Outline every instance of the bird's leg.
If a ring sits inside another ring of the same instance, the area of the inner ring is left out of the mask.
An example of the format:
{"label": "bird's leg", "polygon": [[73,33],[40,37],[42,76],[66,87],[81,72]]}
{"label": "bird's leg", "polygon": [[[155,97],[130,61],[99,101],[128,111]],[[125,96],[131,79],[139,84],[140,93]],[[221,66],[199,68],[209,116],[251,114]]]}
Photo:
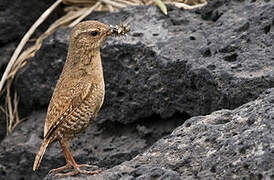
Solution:
{"label": "bird's leg", "polygon": [[55,169],[50,170],[49,173],[50,174],[56,174],[61,171],[68,170],[66,169],[70,169],[72,168],[72,164],[69,160],[70,156],[67,152],[66,150],[65,152],[65,148],[64,144],[66,143],[61,143],[61,141],[59,141],[60,144],[62,148],[66,162],[66,165]]}
{"label": "bird's leg", "polygon": [[[67,164],[66,166],[62,167],[61,166],[62,170],[68,169],[72,166],[73,166],[74,170],[70,172],[62,174],[57,174],[57,176],[61,178],[69,176],[71,176],[79,174],[97,174],[101,172],[101,170],[91,171],[81,170],[80,167],[94,167],[87,164],[84,164],[78,165],[75,161],[69,150],[69,142],[66,140],[61,140],[60,142]],[[69,168],[65,168],[65,167],[69,166]],[[58,168],[56,169],[61,169],[59,168]]]}

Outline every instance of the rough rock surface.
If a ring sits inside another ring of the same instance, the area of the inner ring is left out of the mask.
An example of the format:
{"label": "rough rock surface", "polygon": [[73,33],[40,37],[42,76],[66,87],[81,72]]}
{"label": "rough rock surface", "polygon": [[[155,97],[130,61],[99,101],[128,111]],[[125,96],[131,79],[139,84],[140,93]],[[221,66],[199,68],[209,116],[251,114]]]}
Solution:
{"label": "rough rock surface", "polygon": [[6,127],[5,114],[1,112],[0,115],[0,143],[5,136],[6,134]]}
{"label": "rough rock surface", "polygon": [[[126,8],[118,12],[95,17],[91,16],[87,19],[94,18],[109,24],[117,24],[124,20],[130,21],[132,31],[125,39],[109,38],[102,49],[102,54],[106,87],[106,98],[96,124],[90,127],[86,133],[73,141],[72,148],[78,162],[94,164],[107,169],[100,176],[88,178],[109,178],[118,179],[121,175],[125,179],[151,179],[155,177],[162,179],[176,179],[184,177],[192,179],[196,177],[237,177],[242,176],[259,178],[274,175],[269,169],[274,167],[270,160],[273,155],[273,128],[267,115],[270,111],[264,111],[264,107],[272,109],[271,102],[267,103],[267,97],[271,99],[273,95],[254,101],[254,111],[246,112],[247,104],[235,110],[223,110],[204,117],[200,116],[192,118],[166,138],[162,139],[143,154],[139,154],[151,145],[154,141],[170,132],[191,116],[204,115],[223,108],[232,109],[257,98],[262,92],[274,85],[274,56],[273,52],[274,30],[274,1],[238,1],[216,0],[200,10],[187,11],[173,7],[168,7],[169,14],[165,17],[156,6]],[[29,116],[29,120],[17,127],[14,134],[4,139],[0,146],[0,175],[6,179],[42,179],[49,169],[63,165],[64,161],[59,145],[54,145],[48,149],[38,172],[33,174],[31,168],[35,154],[41,142],[46,108],[65,59],[69,31],[61,29],[48,38],[41,49],[19,74],[15,85],[21,96],[21,113]],[[241,144],[233,139],[245,140],[248,146],[243,152],[239,150]],[[248,116],[254,114],[255,119],[247,120],[237,115]],[[249,129],[256,132],[248,137]],[[40,110],[30,115],[32,110]],[[240,157],[248,161],[238,161]],[[138,154],[134,160],[128,161]],[[267,134],[260,134],[263,130]],[[260,144],[265,142],[266,146]],[[240,164],[246,162],[247,165]]]}
{"label": "rough rock surface", "polygon": [[[101,116],[103,120],[117,121],[126,124],[158,113],[162,118],[170,117],[176,112],[189,114],[191,116],[208,114],[215,110],[225,108],[232,109],[254,99],[266,89],[274,86],[274,59],[273,46],[274,42],[273,27],[274,6],[273,2],[260,3],[227,1],[215,1],[207,7],[201,10],[187,11],[169,6],[169,16],[162,15],[157,7],[135,7],[122,10],[120,12],[99,16],[95,19],[111,24],[116,24],[122,21],[129,21],[132,30],[125,39],[109,38],[102,50],[102,55],[106,85],[106,97]],[[21,72],[15,85],[21,96],[22,108],[25,113],[33,109],[40,109],[47,106],[66,56],[69,30],[59,30],[46,40],[42,48]],[[206,14],[210,14],[214,6],[214,13],[220,15],[205,21]]]}
{"label": "rough rock surface", "polygon": [[[10,42],[19,41],[22,37],[31,26],[48,7],[50,7],[53,2],[54,1],[48,0],[39,1],[33,0],[24,1],[20,0],[15,0],[11,1],[7,0],[0,0],[0,28],[1,26],[0,33],[0,47],[9,43]],[[53,12],[46,21],[46,23],[42,24],[39,29],[45,29],[48,25],[48,23],[53,21],[62,12],[60,8]]]}
{"label": "rough rock surface", "polygon": [[[222,110],[214,112],[210,115],[193,117],[188,120],[181,126],[174,130],[171,135],[161,139],[146,151],[133,159],[115,167],[104,171],[101,174],[92,176],[81,176],[66,178],[62,178],[65,180],[79,180],[83,179],[94,180],[102,179],[107,180],[126,179],[130,180],[171,179],[265,179],[269,180],[274,178],[274,102],[274,89],[268,89],[261,97],[234,110]],[[53,179],[49,176],[44,179]]]}
{"label": "rough rock surface", "polygon": [[[82,163],[88,163],[96,165],[103,168],[110,168],[123,162],[131,159],[142,152],[157,140],[165,135],[169,134],[177,127],[183,123],[187,116],[183,117],[178,115],[168,119],[162,119],[159,117],[154,117],[154,121],[141,120],[137,123],[126,125],[118,123],[107,122],[102,124],[93,124],[88,128],[84,134],[74,139],[71,145],[71,149],[77,162]],[[50,169],[52,169],[64,165],[64,158],[59,144],[55,143],[48,148],[38,171],[33,173],[32,168],[34,157],[42,142],[43,136],[44,121],[45,117],[45,112],[35,112],[30,116],[26,122],[22,123],[16,128],[15,132],[8,136],[1,142],[0,149],[0,178],[2,173],[7,180],[30,179],[40,179],[46,175]]]}
{"label": "rough rock surface", "polygon": [[[0,76],[4,72],[4,68],[6,64],[10,58],[12,53],[23,36],[28,30],[31,26],[48,7],[50,7],[53,1],[49,0],[38,1],[34,0],[23,1],[19,0],[15,0],[11,1],[7,0],[2,0],[0,3],[0,49],[1,53],[0,64]],[[62,9],[58,7],[46,20],[45,22],[40,25],[34,34],[35,37],[48,27],[49,23],[50,23],[56,20],[59,15],[63,14]]]}

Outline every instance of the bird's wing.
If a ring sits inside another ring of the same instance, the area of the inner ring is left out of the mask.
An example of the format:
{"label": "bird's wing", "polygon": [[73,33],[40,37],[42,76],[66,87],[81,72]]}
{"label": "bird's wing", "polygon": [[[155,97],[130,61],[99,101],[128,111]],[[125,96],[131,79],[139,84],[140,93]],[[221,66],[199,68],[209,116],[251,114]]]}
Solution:
{"label": "bird's wing", "polygon": [[49,138],[52,134],[64,121],[69,114],[74,111],[74,109],[80,106],[83,101],[92,90],[94,88],[91,83],[81,82],[77,81],[75,82],[71,81],[73,82],[68,83],[69,85],[64,84],[61,86],[57,86],[54,92],[48,108],[48,112],[47,114],[44,132],[44,137],[45,139]]}

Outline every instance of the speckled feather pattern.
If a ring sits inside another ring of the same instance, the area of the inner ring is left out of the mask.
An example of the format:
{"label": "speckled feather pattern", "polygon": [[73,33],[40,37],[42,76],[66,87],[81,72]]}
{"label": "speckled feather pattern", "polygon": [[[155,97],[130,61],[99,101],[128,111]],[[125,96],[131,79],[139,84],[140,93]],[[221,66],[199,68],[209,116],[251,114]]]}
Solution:
{"label": "speckled feather pattern", "polygon": [[[95,118],[100,108],[104,98],[104,86],[99,84],[93,83],[87,83],[90,82],[89,78],[79,79],[74,85],[69,88],[65,89],[60,89],[60,91],[55,91],[52,100],[48,109],[48,114],[46,119],[45,132],[45,138],[49,138],[50,136],[54,136],[53,140],[58,139],[64,139],[64,138],[68,140],[72,138],[83,130],[89,125],[91,121],[95,120]],[[85,80],[89,82],[85,83]]]}
{"label": "speckled feather pattern", "polygon": [[[122,28],[122,31],[117,31],[116,29],[112,29],[106,25],[96,21],[86,21],[80,23],[71,30],[67,59],[62,72],[57,83],[49,105],[44,128],[44,138],[43,143],[36,155],[33,167],[34,171],[38,169],[46,149],[51,142],[58,140],[64,153],[67,164],[66,168],[73,166],[75,170],[62,175],[62,177],[66,176],[75,175],[81,173],[85,173],[92,174],[101,172],[99,171],[81,171],[74,159],[69,150],[69,141],[89,126],[90,123],[96,119],[97,114],[103,103],[105,91],[103,72],[100,54],[100,47],[108,35],[116,34],[120,35],[129,31],[129,28]],[[58,168],[53,170],[56,173],[61,170]]]}
{"label": "speckled feather pattern", "polygon": [[[95,118],[103,102],[105,90],[104,84],[103,73],[100,55],[100,46],[104,39],[104,37],[93,43],[92,43],[88,36],[86,36],[76,29],[71,31],[74,36],[74,41],[70,43],[67,59],[62,72],[60,76],[50,102],[46,119],[44,133],[44,137],[47,139],[51,138],[51,141],[63,139],[69,140],[74,137],[86,128]],[[99,27],[107,29],[107,26],[102,26],[100,22],[100,26],[96,26],[97,30]],[[91,27],[83,27],[87,29]],[[76,44],[75,39],[78,40]]]}

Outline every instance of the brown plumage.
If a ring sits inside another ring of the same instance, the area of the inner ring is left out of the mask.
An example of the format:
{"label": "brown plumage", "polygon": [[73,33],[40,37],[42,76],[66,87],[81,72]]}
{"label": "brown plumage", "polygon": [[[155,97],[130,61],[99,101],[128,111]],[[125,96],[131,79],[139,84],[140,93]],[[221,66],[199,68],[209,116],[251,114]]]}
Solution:
{"label": "brown plumage", "polygon": [[93,174],[101,172],[99,171],[88,171],[80,170],[80,167],[87,166],[89,165],[77,165],[72,156],[69,150],[69,141],[83,130],[87,128],[90,123],[95,120],[97,114],[104,100],[105,88],[100,53],[100,46],[108,35],[115,34],[115,32],[106,25],[96,21],[86,21],[78,24],[72,31],[70,37],[67,59],[62,72],[58,81],[49,105],[45,122],[43,143],[36,156],[33,168],[34,172],[38,168],[48,145],[56,140],[60,142],[67,164],[63,167],[51,170],[51,173],[57,173],[63,170],[74,167],[73,171],[58,176],[62,177],[82,173]]}

